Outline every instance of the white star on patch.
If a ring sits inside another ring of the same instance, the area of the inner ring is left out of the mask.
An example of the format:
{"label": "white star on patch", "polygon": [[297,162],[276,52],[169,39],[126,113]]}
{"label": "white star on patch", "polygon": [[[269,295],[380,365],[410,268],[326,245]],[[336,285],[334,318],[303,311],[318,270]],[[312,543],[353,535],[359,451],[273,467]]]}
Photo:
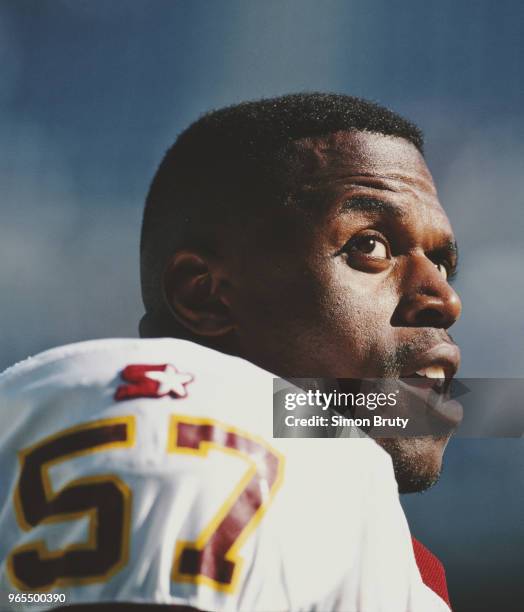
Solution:
{"label": "white star on patch", "polygon": [[193,380],[193,376],[189,374],[178,372],[172,365],[167,365],[164,371],[148,371],[145,375],[149,378],[158,382],[159,386],[157,391],[158,395],[174,394],[178,397],[185,397],[189,394],[184,386]]}

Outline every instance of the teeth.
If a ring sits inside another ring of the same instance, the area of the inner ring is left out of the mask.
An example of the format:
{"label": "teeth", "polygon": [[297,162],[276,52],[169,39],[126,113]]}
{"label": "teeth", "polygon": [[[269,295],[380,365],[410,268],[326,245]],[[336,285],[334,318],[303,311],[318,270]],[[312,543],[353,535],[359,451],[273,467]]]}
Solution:
{"label": "teeth", "polygon": [[416,372],[419,376],[424,376],[431,379],[444,379],[445,377],[444,369],[440,366],[430,366],[420,370]]}

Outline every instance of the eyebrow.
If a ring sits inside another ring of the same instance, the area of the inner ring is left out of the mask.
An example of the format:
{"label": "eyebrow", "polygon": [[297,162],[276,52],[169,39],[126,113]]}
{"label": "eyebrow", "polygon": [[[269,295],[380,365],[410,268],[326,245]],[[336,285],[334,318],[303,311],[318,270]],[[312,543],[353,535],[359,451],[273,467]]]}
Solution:
{"label": "eyebrow", "polygon": [[344,201],[339,209],[338,214],[343,214],[354,211],[374,213],[384,213],[398,218],[406,216],[406,211],[398,205],[379,199],[367,197],[353,197]]}

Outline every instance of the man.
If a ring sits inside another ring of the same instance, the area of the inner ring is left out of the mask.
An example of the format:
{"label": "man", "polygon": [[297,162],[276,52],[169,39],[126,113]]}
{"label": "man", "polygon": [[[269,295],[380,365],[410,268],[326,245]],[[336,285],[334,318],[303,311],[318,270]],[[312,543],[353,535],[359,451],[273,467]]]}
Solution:
{"label": "man", "polygon": [[[148,197],[142,235],[142,275],[146,315],[141,324],[142,336],[173,336],[190,340],[99,341],[59,348],[13,368],[0,378],[1,461],[8,486],[2,491],[0,529],[8,535],[0,548],[0,584],[24,591],[61,589],[78,611],[97,602],[133,602],[145,610],[153,603],[203,610],[335,610],[356,612],[447,610],[445,601],[421,583],[388,456],[371,440],[271,440],[271,371],[282,376],[370,377],[407,375],[452,376],[459,359],[444,330],[458,314],[459,303],[444,277],[457,264],[452,236],[421,155],[421,137],[416,128],[389,111],[352,97],[316,95],[291,96],[237,106],[207,115],[182,134],[158,170]],[[403,490],[426,486],[436,478],[447,437],[406,443],[381,440],[392,455]]]}
{"label": "man", "polygon": [[[152,183],[144,214],[141,248],[142,290],[146,313],[141,323],[141,336],[181,336],[228,353],[241,356],[282,377],[377,378],[445,378],[448,383],[459,367],[460,352],[446,331],[460,315],[461,303],[450,283],[457,269],[457,245],[423,156],[423,136],[418,128],[393,112],[364,100],[342,95],[298,94],[235,106],[210,113],[189,127],[168,151]],[[391,456],[400,493],[422,491],[433,485],[439,477],[444,449],[460,416],[434,413],[437,434],[406,438],[398,437],[377,439]],[[447,598],[444,573],[439,561],[417,541],[413,544],[425,581]]]}
{"label": "man", "polygon": [[[342,95],[300,94],[234,106],[206,115],[186,130],[166,155],[151,186],[144,214],[141,249],[142,288],[146,312],[141,324],[141,336],[181,336],[231,354],[238,355],[282,377],[377,378],[451,378],[459,367],[459,351],[446,331],[460,315],[461,302],[449,283],[457,267],[457,246],[422,153],[423,138],[417,127],[387,109],[363,100]],[[453,427],[453,422],[444,435],[378,440],[392,456],[400,492],[422,491],[436,482],[440,472],[443,453]]]}

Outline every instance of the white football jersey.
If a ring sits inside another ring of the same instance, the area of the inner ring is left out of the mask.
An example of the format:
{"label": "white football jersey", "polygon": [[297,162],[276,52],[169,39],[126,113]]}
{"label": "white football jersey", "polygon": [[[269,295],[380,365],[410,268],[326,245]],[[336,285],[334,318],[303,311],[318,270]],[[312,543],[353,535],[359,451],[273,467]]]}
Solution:
{"label": "white football jersey", "polygon": [[46,610],[65,604],[114,601],[189,605],[201,610],[221,612],[339,611],[344,612],[425,612],[449,610],[445,602],[423,584],[418,571],[389,456],[371,439],[273,439],[272,434],[272,375],[247,362],[185,341],[170,339],[141,340],[121,339],[86,342],[54,349],[10,368],[0,378],[0,610]]}

